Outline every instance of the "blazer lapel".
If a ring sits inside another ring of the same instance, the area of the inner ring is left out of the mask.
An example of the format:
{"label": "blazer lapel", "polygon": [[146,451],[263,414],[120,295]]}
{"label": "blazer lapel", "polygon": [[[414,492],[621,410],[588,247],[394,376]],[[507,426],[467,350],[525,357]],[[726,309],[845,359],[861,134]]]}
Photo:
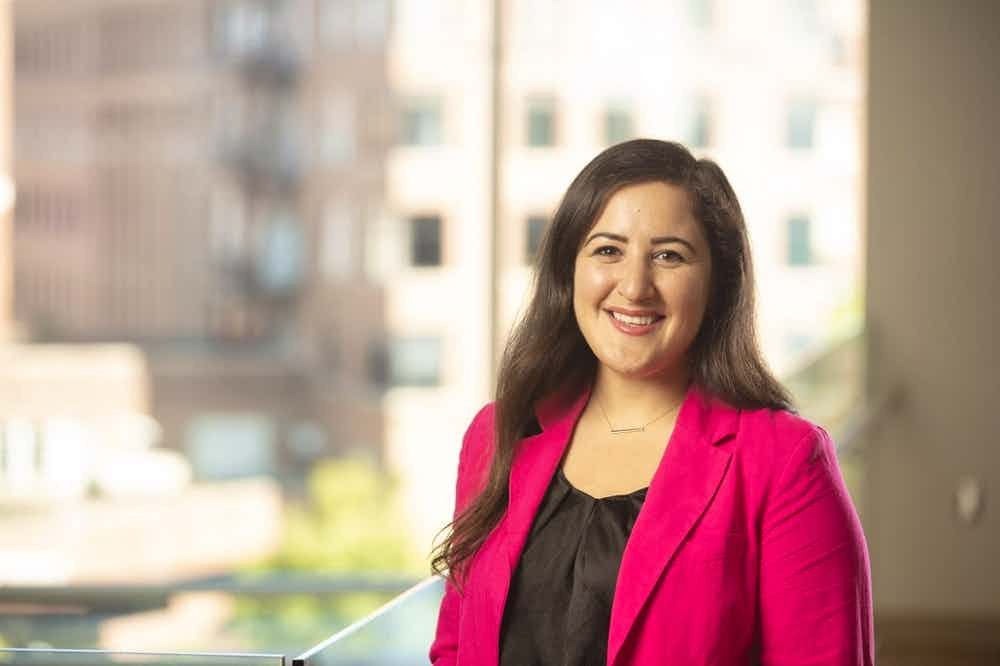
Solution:
{"label": "blazer lapel", "polygon": [[540,402],[535,411],[542,432],[518,441],[510,475],[508,508],[502,533],[497,535],[500,540],[497,554],[493,559],[486,596],[487,604],[483,638],[486,647],[493,651],[483,663],[496,664],[499,658],[499,634],[510,583],[538,508],[565,450],[577,421],[590,395],[591,388],[588,384],[581,392],[562,392]]}
{"label": "blazer lapel", "polygon": [[620,566],[611,615],[608,649],[608,664],[613,664],[630,630],[660,577],[684,538],[709,505],[727,471],[732,454],[714,446],[736,430],[739,411],[710,398],[692,384],[681,408],[664,454],[653,477],[643,506],[631,532]]}

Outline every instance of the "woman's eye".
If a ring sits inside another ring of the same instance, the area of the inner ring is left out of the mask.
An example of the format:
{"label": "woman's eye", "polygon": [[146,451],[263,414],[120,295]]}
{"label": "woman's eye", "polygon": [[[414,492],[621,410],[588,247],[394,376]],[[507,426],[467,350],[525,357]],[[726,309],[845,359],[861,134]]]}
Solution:
{"label": "woman's eye", "polygon": [[600,256],[613,256],[618,253],[618,248],[611,246],[601,246],[594,251],[594,254]]}
{"label": "woman's eye", "polygon": [[685,261],[684,257],[679,253],[675,251],[671,250],[667,250],[659,253],[655,256],[659,257],[670,263],[680,263]]}

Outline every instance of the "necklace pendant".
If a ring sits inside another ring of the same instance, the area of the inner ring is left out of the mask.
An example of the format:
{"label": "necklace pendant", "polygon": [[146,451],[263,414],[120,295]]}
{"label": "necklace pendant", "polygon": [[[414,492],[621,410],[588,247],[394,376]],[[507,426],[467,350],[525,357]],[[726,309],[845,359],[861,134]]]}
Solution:
{"label": "necklace pendant", "polygon": [[640,427],[618,428],[619,429],[612,428],[611,431],[612,434],[619,434],[635,432],[643,432],[645,427],[639,426]]}

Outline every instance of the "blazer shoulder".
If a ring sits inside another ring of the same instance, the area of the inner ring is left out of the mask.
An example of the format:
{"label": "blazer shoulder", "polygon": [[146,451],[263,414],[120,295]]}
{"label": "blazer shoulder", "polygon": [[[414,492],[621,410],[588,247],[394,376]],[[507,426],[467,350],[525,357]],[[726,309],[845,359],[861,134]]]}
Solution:
{"label": "blazer shoulder", "polygon": [[495,429],[495,417],[496,405],[495,401],[490,401],[483,405],[477,412],[472,419],[466,430],[463,440],[463,449],[470,445],[474,446],[482,444],[484,439],[492,435]]}
{"label": "blazer shoulder", "polygon": [[829,440],[829,436],[823,428],[800,416],[785,410],[763,408],[761,409],[743,411],[741,415],[739,435],[745,450],[752,455],[753,459],[779,473],[799,446],[806,439],[817,443]]}
{"label": "blazer shoulder", "polygon": [[456,497],[458,506],[463,506],[482,490],[485,484],[493,454],[495,425],[495,402],[491,401],[479,409],[468,426],[463,437],[459,459]]}

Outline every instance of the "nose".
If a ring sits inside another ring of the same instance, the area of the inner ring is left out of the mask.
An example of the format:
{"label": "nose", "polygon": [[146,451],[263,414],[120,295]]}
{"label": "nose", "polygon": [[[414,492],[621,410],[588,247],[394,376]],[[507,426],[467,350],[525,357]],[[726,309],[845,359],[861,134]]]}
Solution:
{"label": "nose", "polygon": [[618,283],[617,290],[620,295],[629,301],[638,303],[649,300],[654,294],[654,287],[652,281],[651,268],[646,258],[638,253],[634,254],[619,265],[623,268]]}

